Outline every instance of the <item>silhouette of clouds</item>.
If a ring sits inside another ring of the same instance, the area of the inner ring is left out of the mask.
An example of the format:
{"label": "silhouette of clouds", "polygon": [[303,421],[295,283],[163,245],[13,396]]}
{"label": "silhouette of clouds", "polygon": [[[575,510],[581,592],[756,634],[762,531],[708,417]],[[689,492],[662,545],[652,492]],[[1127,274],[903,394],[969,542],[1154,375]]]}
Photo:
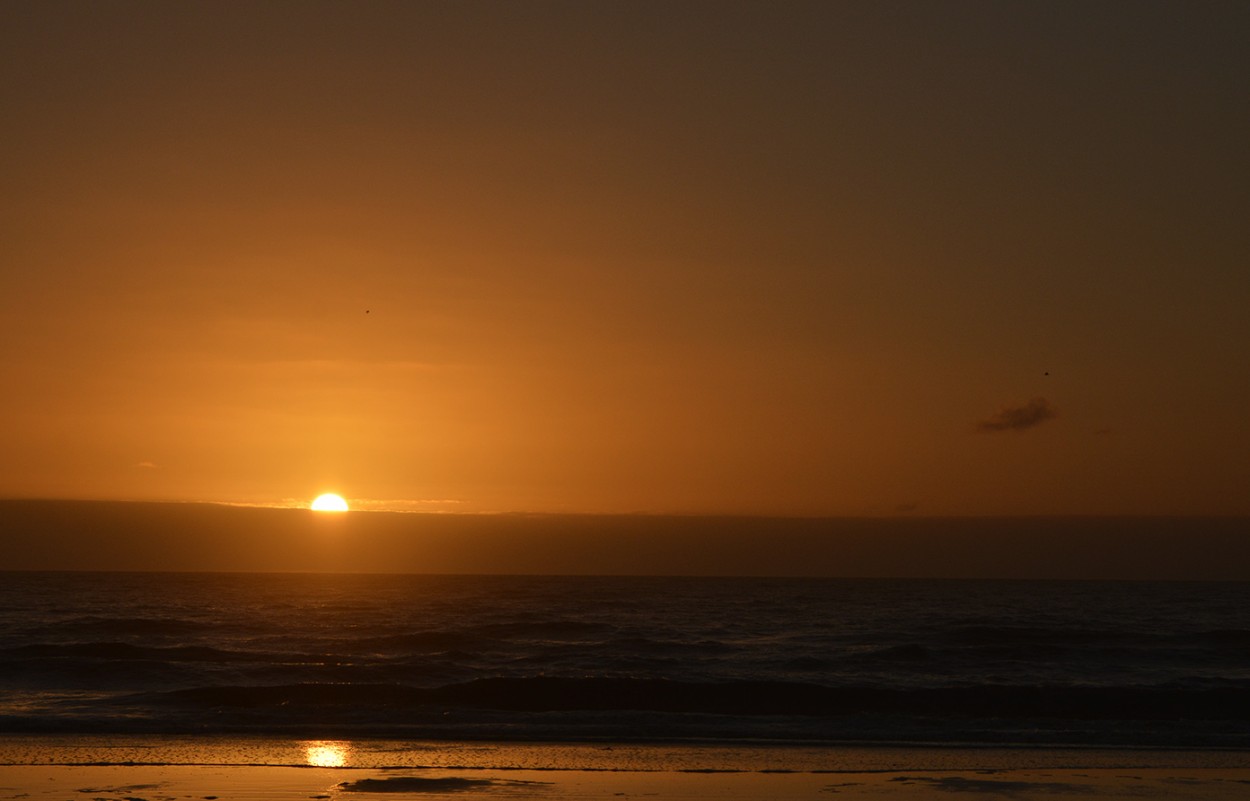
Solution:
{"label": "silhouette of clouds", "polygon": [[431,512],[444,511],[448,508],[462,505],[466,502],[460,499],[444,498],[418,498],[416,499],[352,499],[352,509],[358,511],[415,512]]}
{"label": "silhouette of clouds", "polygon": [[977,430],[982,432],[1021,431],[1029,429],[1057,416],[1057,409],[1046,398],[1036,397],[1022,405],[1005,407],[996,414],[976,424]]}

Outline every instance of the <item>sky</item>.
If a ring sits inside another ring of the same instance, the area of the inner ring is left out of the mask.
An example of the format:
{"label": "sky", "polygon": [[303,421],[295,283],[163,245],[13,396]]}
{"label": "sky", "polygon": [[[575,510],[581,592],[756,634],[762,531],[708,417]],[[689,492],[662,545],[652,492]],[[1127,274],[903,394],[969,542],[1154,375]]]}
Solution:
{"label": "sky", "polygon": [[0,266],[0,497],[303,504],[322,491],[340,492],[358,510],[881,516],[890,515],[1250,515],[1250,149],[1250,5],[1243,2],[721,2],[11,2],[0,5]]}

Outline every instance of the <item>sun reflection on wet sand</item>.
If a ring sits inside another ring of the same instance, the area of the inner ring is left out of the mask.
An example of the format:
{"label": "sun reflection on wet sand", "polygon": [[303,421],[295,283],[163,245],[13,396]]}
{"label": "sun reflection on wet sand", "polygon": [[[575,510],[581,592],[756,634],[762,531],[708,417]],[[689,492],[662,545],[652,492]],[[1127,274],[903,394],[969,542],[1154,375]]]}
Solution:
{"label": "sun reflection on wet sand", "polygon": [[314,767],[338,768],[347,766],[351,753],[351,744],[347,742],[335,741],[310,741],[304,744],[307,764]]}

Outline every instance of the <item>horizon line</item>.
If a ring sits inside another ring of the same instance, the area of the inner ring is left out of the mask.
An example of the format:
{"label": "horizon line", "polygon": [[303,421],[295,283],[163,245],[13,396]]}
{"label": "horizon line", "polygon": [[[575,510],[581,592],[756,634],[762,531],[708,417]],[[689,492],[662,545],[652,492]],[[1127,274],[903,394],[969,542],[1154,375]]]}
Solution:
{"label": "horizon line", "polygon": [[[425,515],[439,517],[568,517],[709,518],[792,520],[881,520],[1038,519],[1250,519],[1250,513],[1174,512],[1051,512],[931,513],[890,511],[847,513],[814,513],[632,510],[624,511],[478,510],[456,510],[401,508],[350,508],[345,512],[335,512],[335,516],[363,514]],[[165,506],[207,506],[223,508],[314,512],[309,506],[290,502],[258,502],[160,499],[76,498],[30,496],[0,497],[0,503],[66,503]],[[407,501],[411,503],[451,503],[451,501]],[[370,499],[348,499],[348,501],[369,503]]]}

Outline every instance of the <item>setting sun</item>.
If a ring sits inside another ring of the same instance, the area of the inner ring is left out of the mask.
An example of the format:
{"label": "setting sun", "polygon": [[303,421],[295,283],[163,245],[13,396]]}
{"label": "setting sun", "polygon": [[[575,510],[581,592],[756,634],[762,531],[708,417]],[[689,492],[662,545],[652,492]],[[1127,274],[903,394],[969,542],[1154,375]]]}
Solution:
{"label": "setting sun", "polygon": [[313,501],[310,508],[315,511],[326,512],[345,512],[349,510],[348,504],[341,496],[333,493],[327,493],[319,496]]}

